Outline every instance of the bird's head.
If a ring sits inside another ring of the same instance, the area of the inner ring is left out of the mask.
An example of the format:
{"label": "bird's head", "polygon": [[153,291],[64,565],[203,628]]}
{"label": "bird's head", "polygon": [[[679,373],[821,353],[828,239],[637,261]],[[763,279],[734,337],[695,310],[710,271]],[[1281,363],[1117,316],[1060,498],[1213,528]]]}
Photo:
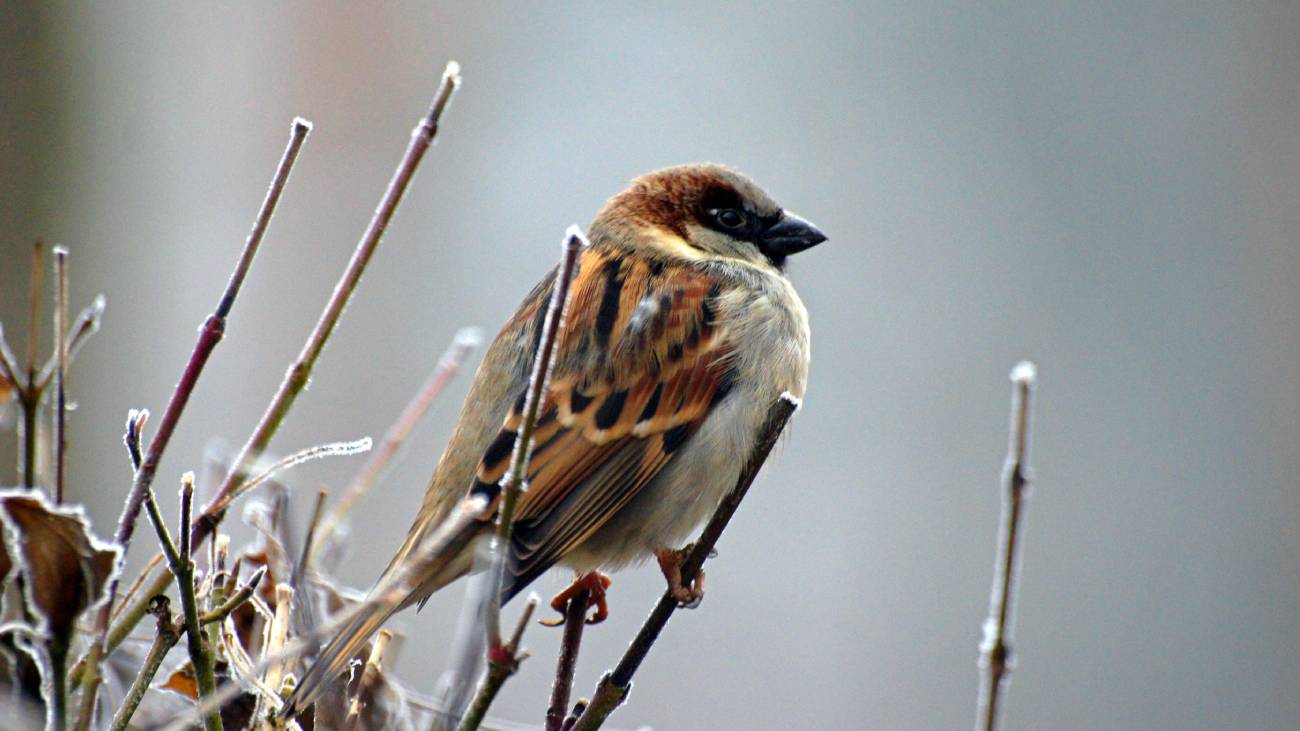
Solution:
{"label": "bird's head", "polygon": [[663,168],[635,179],[629,188],[611,199],[597,216],[591,227],[593,243],[604,238],[624,246],[649,247],[664,255],[691,259],[732,258],[782,268],[787,257],[825,241],[826,237],[815,225],[785,210],[748,178],[724,166],[705,163]]}

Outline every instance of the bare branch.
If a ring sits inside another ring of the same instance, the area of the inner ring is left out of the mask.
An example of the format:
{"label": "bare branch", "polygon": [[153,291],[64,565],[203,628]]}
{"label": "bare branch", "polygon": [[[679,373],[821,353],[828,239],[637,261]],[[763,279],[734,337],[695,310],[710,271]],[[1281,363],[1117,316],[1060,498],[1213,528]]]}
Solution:
{"label": "bare branch", "polygon": [[527,658],[527,653],[521,652],[520,647],[523,632],[529,622],[538,604],[538,599],[534,594],[529,599],[509,640],[495,647],[489,646],[488,668],[469,706],[457,727],[457,731],[474,731],[480,727],[490,706],[508,678],[516,672],[520,663]]}
{"label": "bare branch", "polygon": [[[736,485],[719,506],[682,563],[681,572],[683,584],[693,580],[737,509],[789,419],[798,407],[799,400],[787,393],[776,400],[769,410],[766,422],[755,444],[753,452],[740,474]],[[607,718],[624,700],[630,690],[632,678],[679,604],[669,590],[665,592],[614,669],[602,678],[590,703],[573,726],[574,731],[592,731],[599,728]]]}
{"label": "bare branch", "polygon": [[356,687],[355,692],[349,702],[344,727],[350,731],[357,728],[360,721],[362,711],[366,705],[372,689],[378,679],[382,664],[383,655],[393,635],[390,630],[381,629],[373,641],[371,651],[364,666]]}
{"label": "bare branch", "polygon": [[572,279],[576,271],[578,256],[586,242],[580,230],[573,225],[566,233],[562,248],[562,255],[542,329],[525,397],[523,419],[514,443],[510,467],[500,482],[502,498],[491,550],[489,589],[495,597],[485,603],[484,623],[487,642],[487,669],[478,689],[458,727],[458,731],[471,731],[478,728],[496,694],[507,679],[514,674],[523,658],[516,655],[518,644],[503,642],[500,630],[500,597],[512,533],[515,508],[522,491],[533,446],[533,435],[547,381],[553,366],[555,346]]}
{"label": "bare branch", "polygon": [[1014,624],[1015,590],[1019,580],[1020,544],[1019,538],[1020,520],[1030,481],[1030,470],[1028,466],[1029,424],[1031,400],[1036,384],[1036,368],[1032,362],[1022,361],[1013,368],[1010,375],[1013,385],[1009,447],[1002,474],[1003,498],[999,546],[991,595],[989,616],[984,625],[984,636],[981,646],[980,667],[986,671],[981,683],[976,730],[995,731],[999,720],[999,705],[1006,681],[1013,667],[1009,637]]}
{"label": "bare branch", "polygon": [[569,704],[586,617],[590,592],[584,589],[570,597],[565,610],[561,649],[557,662],[556,673],[553,684],[550,704],[545,717],[546,731],[560,731],[569,713]]}
{"label": "bare branch", "polygon": [[[67,339],[66,354],[67,364],[70,366],[79,350],[100,327],[107,300],[102,294],[95,297],[91,305],[80,312],[75,323],[65,332]],[[52,378],[57,367],[57,351],[46,362],[36,380],[37,388],[44,389]]]}
{"label": "bare branch", "polygon": [[[177,559],[172,567],[181,600],[188,648],[198,687],[200,699],[211,697],[216,693],[216,682],[212,651],[206,635],[201,630],[194,580],[194,564],[190,556],[190,533],[192,525],[192,508],[194,488],[192,473],[186,473],[182,480],[180,519],[180,542]],[[204,714],[203,721],[207,731],[223,731],[219,709],[213,709]]]}
{"label": "bare branch", "polygon": [[56,394],[55,427],[55,479],[54,500],[56,504],[61,504],[64,498],[66,450],[67,446],[66,421],[67,328],[68,290],[68,268],[67,264],[68,252],[65,247],[57,246],[52,250],[55,256],[56,292],[55,315],[54,319],[56,368],[55,372]]}
{"label": "bare branch", "polygon": [[121,705],[112,719],[109,731],[126,731],[129,727],[130,721],[136,709],[143,698],[163,661],[170,650],[180,640],[181,628],[172,620],[168,599],[164,594],[151,598],[150,613],[157,617],[155,637],[141,669],[134,679]]}

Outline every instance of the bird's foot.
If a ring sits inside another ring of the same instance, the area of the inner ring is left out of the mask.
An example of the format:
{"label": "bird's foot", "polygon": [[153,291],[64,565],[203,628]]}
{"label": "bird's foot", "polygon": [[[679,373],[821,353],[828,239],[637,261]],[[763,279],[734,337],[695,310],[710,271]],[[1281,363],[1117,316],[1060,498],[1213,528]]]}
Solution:
{"label": "bird's foot", "polygon": [[679,607],[692,609],[698,607],[704,596],[704,584],[705,574],[702,569],[689,583],[683,581],[681,566],[693,546],[689,545],[681,549],[660,549],[655,552],[657,560],[667,582],[670,595],[678,602]]}
{"label": "bird's foot", "polygon": [[570,586],[555,596],[551,602],[551,607],[562,615],[556,620],[539,620],[546,626],[560,626],[565,623],[570,602],[580,594],[585,593],[587,597],[585,609],[595,607],[595,613],[585,619],[586,624],[597,624],[604,621],[608,616],[608,605],[606,599],[606,592],[612,582],[609,577],[595,570],[578,576]]}

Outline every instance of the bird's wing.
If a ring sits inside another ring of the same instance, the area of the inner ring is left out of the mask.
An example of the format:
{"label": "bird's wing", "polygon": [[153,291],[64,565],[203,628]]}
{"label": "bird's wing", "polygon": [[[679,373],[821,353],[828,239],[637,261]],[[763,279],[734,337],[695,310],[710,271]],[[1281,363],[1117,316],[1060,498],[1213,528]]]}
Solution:
{"label": "bird's wing", "polygon": [[[539,411],[525,491],[517,508],[512,549],[512,577],[507,578],[503,596],[508,599],[593,534],[658,474],[729,390],[733,379],[726,335],[718,319],[720,284],[710,274],[682,266],[662,264],[594,247],[583,253],[557,344],[556,363]],[[524,397],[522,392],[480,462],[473,489],[498,504],[501,480],[508,469],[516,434],[523,421]]]}

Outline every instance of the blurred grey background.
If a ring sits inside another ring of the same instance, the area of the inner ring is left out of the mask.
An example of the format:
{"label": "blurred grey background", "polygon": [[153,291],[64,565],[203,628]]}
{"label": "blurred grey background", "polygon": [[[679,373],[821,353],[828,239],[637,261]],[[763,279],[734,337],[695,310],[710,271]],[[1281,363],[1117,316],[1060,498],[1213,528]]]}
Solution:
{"label": "blurred grey background", "polygon": [[[23,350],[28,250],[36,236],[71,247],[73,306],[107,295],[104,331],[84,349],[71,380],[72,497],[89,501],[100,532],[109,533],[130,479],[119,436],[128,407],[162,408],[243,241],[296,114],[316,124],[221,344],[165,458],[159,484],[169,507],[179,473],[197,467],[209,438],[242,443],[317,316],[450,57],[464,64],[465,86],[313,379],[273,446],[282,453],[323,441],[382,434],[462,324],[495,330],[554,259],[565,225],[583,223],[632,176],[666,164],[707,159],[736,165],[830,234],[830,243],[794,260],[790,271],[812,314],[815,357],[806,408],[719,547],[703,608],[677,617],[645,665],[617,727],[965,729],[974,719],[977,644],[988,601],[1013,362],[1028,356],[1041,366],[1017,643],[1018,661],[1006,705],[1006,729],[1297,729],[1300,721],[1300,10],[1295,3],[1050,3],[998,8],[903,2],[780,5],[498,4],[383,5],[247,3],[218,7],[17,2],[0,9],[0,318]],[[357,513],[345,579],[366,586],[404,534],[467,386],[463,377],[440,403],[381,492]],[[576,692],[585,695],[622,650],[663,586],[656,568],[616,575],[610,621],[587,632]],[[430,689],[445,657],[459,588],[397,622],[409,634],[396,667],[410,683]],[[494,708],[495,716],[541,723],[559,633],[534,627],[526,640],[534,654]],[[291,475],[303,511],[320,485],[340,488],[362,460],[317,462]],[[0,437],[4,470],[14,462],[12,424]],[[548,597],[568,580],[557,572],[535,585]]]}

